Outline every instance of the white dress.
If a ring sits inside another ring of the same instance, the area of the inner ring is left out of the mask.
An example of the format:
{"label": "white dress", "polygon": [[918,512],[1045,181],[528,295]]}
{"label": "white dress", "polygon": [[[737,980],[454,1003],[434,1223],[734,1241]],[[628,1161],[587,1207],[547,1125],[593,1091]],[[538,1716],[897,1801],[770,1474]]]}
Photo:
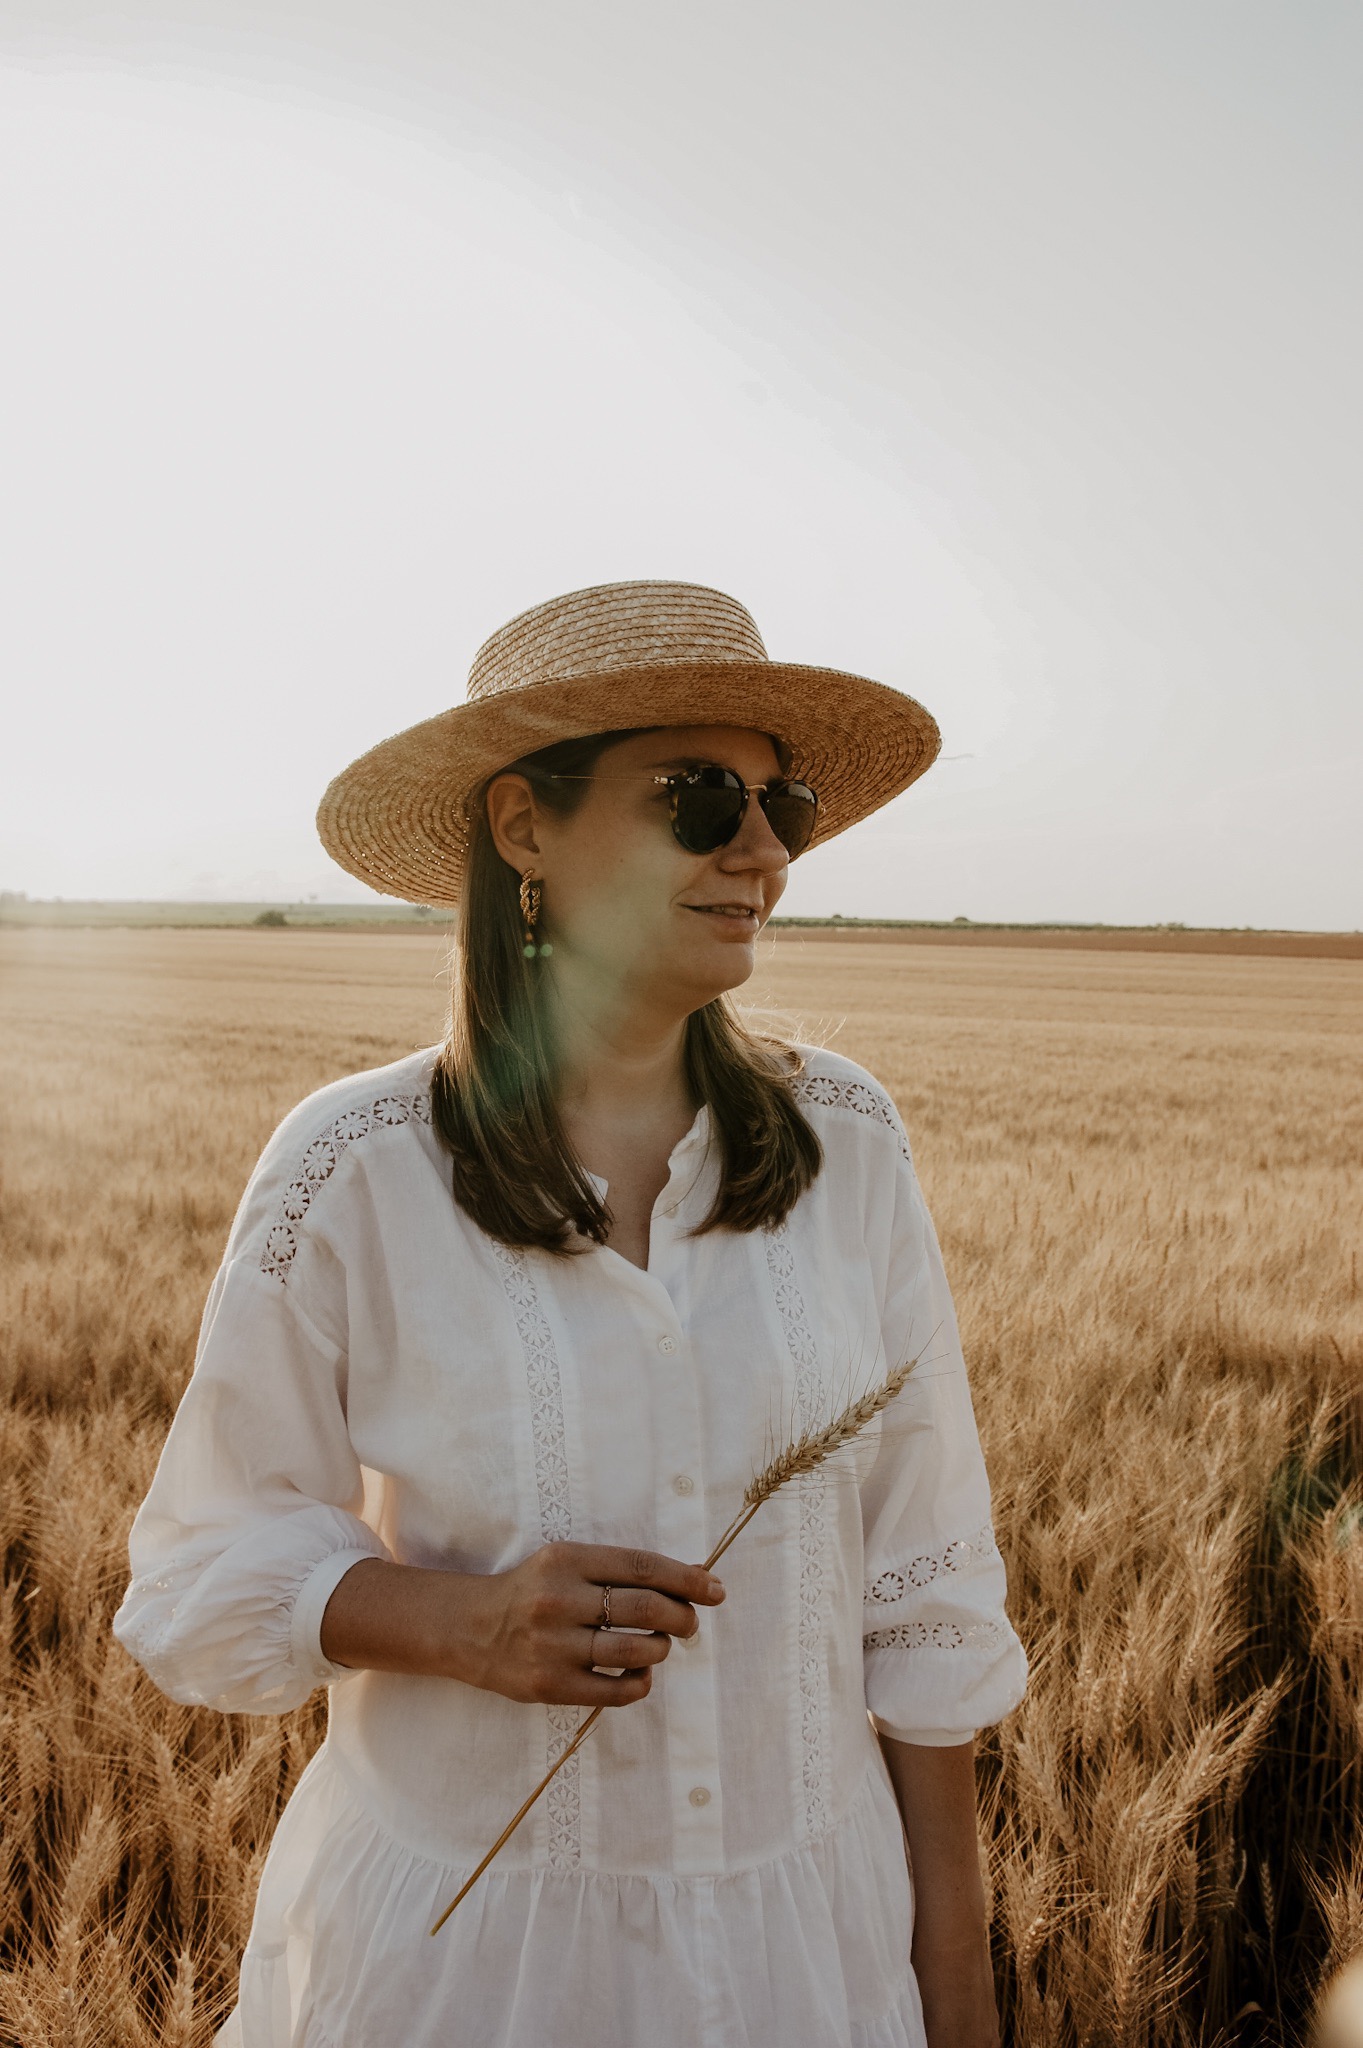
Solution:
{"label": "white dress", "polygon": [[[918,1744],[956,1744],[1013,1709],[1024,1691],[1025,1657],[1004,1612],[1004,1578],[950,1297],[898,1114],[881,1087],[848,1060],[813,1050],[795,1092],[824,1145],[825,1167],[779,1230],[688,1236],[710,1206],[718,1169],[705,1109],[677,1148],[653,1215],[646,1272],[607,1247],[565,1258],[508,1249],[484,1234],[451,1197],[451,1164],[430,1127],[430,1052],[322,1089],[283,1121],[249,1183],[205,1312],[197,1364],[131,1537],[132,1583],[114,1625],[118,1638],[171,1697],[232,1712],[281,1713],[329,1686],[329,1734],[282,1815],[263,1874],[234,2017],[219,2040],[257,2048],[922,2048],[922,2014],[909,1960],[912,1904],[899,1816],[873,1728]],[[505,1572],[546,1540],[626,1544],[702,1561],[773,1448],[915,1353],[921,1362],[881,1425],[762,1507],[721,1565],[728,1598],[659,1669],[649,1699],[607,1714],[439,1937],[426,1930],[578,1725],[581,1710],[522,1704],[451,1680],[343,1670],[320,1652],[321,1614],[344,1572],[365,1556],[478,1573]]]}

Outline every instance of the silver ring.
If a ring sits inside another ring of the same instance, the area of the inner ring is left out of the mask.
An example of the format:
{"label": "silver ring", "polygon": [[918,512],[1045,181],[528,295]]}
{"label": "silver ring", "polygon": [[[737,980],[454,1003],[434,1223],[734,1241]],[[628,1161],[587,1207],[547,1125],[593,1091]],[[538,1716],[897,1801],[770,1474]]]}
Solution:
{"label": "silver ring", "polygon": [[599,1630],[609,1632],[611,1628],[610,1611],[611,1588],[608,1584],[602,1587],[603,1596],[602,1619],[598,1626]]}

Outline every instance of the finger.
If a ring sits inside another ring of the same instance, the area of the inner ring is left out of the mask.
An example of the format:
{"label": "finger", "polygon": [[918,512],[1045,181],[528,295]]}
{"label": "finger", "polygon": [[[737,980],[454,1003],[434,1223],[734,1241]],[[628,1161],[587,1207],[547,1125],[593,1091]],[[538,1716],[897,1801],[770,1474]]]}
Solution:
{"label": "finger", "polygon": [[616,1588],[642,1587],[662,1592],[683,1601],[696,1601],[715,1606],[725,1597],[723,1583],[702,1566],[687,1564],[659,1553],[611,1546],[582,1546],[577,1560],[587,1580],[599,1585],[610,1584],[613,1594]]}
{"label": "finger", "polygon": [[618,1669],[637,1669],[660,1663],[670,1654],[671,1638],[665,1634],[626,1634],[596,1629],[588,1637],[588,1660],[591,1665],[614,1671]]}
{"label": "finger", "polygon": [[[612,1585],[610,1591],[610,1626],[659,1632],[682,1637],[693,1636],[699,1625],[694,1608],[665,1594],[647,1589]],[[595,1585],[582,1587],[578,1614],[583,1624],[600,1626],[604,1607],[602,1598]]]}
{"label": "finger", "polygon": [[565,1678],[561,1686],[555,1688],[554,1704],[586,1706],[621,1706],[645,1698],[651,1689],[652,1669],[625,1670],[617,1676],[591,1671],[579,1671]]}

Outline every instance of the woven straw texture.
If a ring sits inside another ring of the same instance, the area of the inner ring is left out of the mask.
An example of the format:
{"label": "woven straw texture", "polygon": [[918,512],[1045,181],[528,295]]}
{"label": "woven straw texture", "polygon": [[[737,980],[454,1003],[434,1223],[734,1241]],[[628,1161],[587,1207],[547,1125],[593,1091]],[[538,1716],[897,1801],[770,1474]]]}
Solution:
{"label": "woven straw texture", "polygon": [[846,829],[902,791],[930,766],[941,745],[937,725],[924,707],[897,690],[841,671],[770,661],[752,616],[734,599],[707,587],[667,582],[630,582],[596,587],[561,596],[520,615],[492,635],[473,659],[466,702],[383,741],[335,777],[323,797],[316,820],[324,846],[338,864],[382,893],[434,906],[458,905],[472,819],[487,778],[516,759],[561,739],[641,726],[734,725],[772,733],[791,748],[792,773],[815,788],[821,801],[815,845]]}

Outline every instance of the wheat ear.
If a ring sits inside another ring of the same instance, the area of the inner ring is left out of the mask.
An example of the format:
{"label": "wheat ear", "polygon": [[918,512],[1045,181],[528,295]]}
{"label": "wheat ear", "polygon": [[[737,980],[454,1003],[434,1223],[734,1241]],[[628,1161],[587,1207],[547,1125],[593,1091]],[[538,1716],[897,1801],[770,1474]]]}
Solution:
{"label": "wheat ear", "polygon": [[[791,1442],[756,1475],[745,1491],[742,1507],[705,1561],[704,1569],[711,1570],[761,1506],[791,1480],[814,1469],[858,1435],[900,1392],[919,1361],[915,1356],[895,1368],[879,1386],[851,1402],[821,1430],[808,1430]],[[431,1936],[438,1933],[605,1711],[600,1705],[589,1714],[567,1745],[432,1927]]]}

